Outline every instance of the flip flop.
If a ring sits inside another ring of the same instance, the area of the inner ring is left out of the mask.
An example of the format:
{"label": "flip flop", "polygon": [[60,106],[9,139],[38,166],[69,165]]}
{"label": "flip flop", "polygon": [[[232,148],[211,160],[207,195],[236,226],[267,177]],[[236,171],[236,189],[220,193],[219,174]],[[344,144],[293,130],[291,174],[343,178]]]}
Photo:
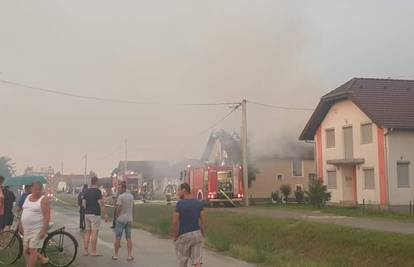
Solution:
{"label": "flip flop", "polygon": [[134,261],[134,257],[130,256],[132,257],[128,257],[127,260],[129,262]]}
{"label": "flip flop", "polygon": [[118,259],[118,257],[116,256],[112,256],[112,260],[117,261]]}

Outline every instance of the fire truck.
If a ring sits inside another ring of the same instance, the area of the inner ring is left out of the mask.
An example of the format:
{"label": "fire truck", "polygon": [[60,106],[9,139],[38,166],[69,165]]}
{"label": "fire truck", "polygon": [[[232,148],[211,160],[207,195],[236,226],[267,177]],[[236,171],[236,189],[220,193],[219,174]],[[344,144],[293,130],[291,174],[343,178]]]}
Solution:
{"label": "fire truck", "polygon": [[192,190],[193,197],[203,201],[207,204],[211,206],[222,203],[226,206],[234,206],[240,203],[244,200],[244,191],[242,167],[238,165],[232,166],[221,166],[208,165],[200,167],[194,167],[188,166],[186,170],[182,174],[182,181],[188,183]]}

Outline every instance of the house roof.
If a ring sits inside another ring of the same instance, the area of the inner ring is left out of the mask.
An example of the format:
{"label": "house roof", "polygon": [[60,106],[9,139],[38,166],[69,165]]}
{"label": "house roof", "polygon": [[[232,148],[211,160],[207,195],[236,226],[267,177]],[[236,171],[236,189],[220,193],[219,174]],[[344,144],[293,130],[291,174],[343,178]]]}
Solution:
{"label": "house roof", "polygon": [[323,96],[299,138],[301,140],[313,140],[315,133],[333,104],[343,100],[350,100],[356,105],[375,123],[380,127],[386,128],[405,129],[414,129],[414,80],[375,79],[373,78],[354,78],[334,90]]}
{"label": "house roof", "polygon": [[201,159],[203,162],[207,162],[214,148],[216,141],[219,140],[224,150],[227,152],[229,160],[234,163],[240,162],[241,158],[241,147],[240,140],[239,136],[235,133],[231,134],[224,130],[220,130],[218,131],[212,132],[209,139]]}

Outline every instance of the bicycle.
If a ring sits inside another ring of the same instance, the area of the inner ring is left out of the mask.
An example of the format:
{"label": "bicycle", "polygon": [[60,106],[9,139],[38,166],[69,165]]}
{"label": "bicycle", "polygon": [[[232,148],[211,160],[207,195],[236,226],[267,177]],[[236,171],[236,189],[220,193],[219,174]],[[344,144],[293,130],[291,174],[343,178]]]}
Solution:
{"label": "bicycle", "polygon": [[[78,243],[74,236],[65,231],[65,226],[51,232],[48,232],[42,247],[40,253],[49,259],[49,264],[54,267],[66,267],[71,265],[76,259],[78,247]],[[23,254],[23,241],[21,233],[17,230],[9,230],[0,233],[0,265],[11,265],[21,258]]]}

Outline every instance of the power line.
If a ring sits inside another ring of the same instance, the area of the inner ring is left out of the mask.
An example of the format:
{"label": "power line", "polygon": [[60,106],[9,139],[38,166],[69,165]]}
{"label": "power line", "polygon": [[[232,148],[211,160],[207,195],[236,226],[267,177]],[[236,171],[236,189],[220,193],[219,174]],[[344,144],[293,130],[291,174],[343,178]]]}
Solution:
{"label": "power line", "polygon": [[196,134],[195,136],[198,136],[203,134],[211,130],[224,121],[229,117],[231,116],[231,114],[235,112],[241,105],[241,103],[238,103],[232,110],[219,120],[213,124],[211,126]]}
{"label": "power line", "polygon": [[100,101],[124,104],[143,105],[159,105],[182,106],[219,106],[232,105],[239,104],[236,102],[228,102],[206,103],[172,103],[152,102],[148,102],[129,100],[108,98],[92,96],[83,95],[65,92],[63,91],[53,90],[35,86],[33,86],[21,83],[3,79],[0,79],[0,83],[17,86],[23,88],[35,91],[58,95],[75,98]]}
{"label": "power line", "polygon": [[287,110],[304,111],[312,111],[315,109],[311,108],[306,108],[296,107],[280,106],[267,104],[253,101],[248,100],[247,102],[252,104],[265,107],[282,110]]}

